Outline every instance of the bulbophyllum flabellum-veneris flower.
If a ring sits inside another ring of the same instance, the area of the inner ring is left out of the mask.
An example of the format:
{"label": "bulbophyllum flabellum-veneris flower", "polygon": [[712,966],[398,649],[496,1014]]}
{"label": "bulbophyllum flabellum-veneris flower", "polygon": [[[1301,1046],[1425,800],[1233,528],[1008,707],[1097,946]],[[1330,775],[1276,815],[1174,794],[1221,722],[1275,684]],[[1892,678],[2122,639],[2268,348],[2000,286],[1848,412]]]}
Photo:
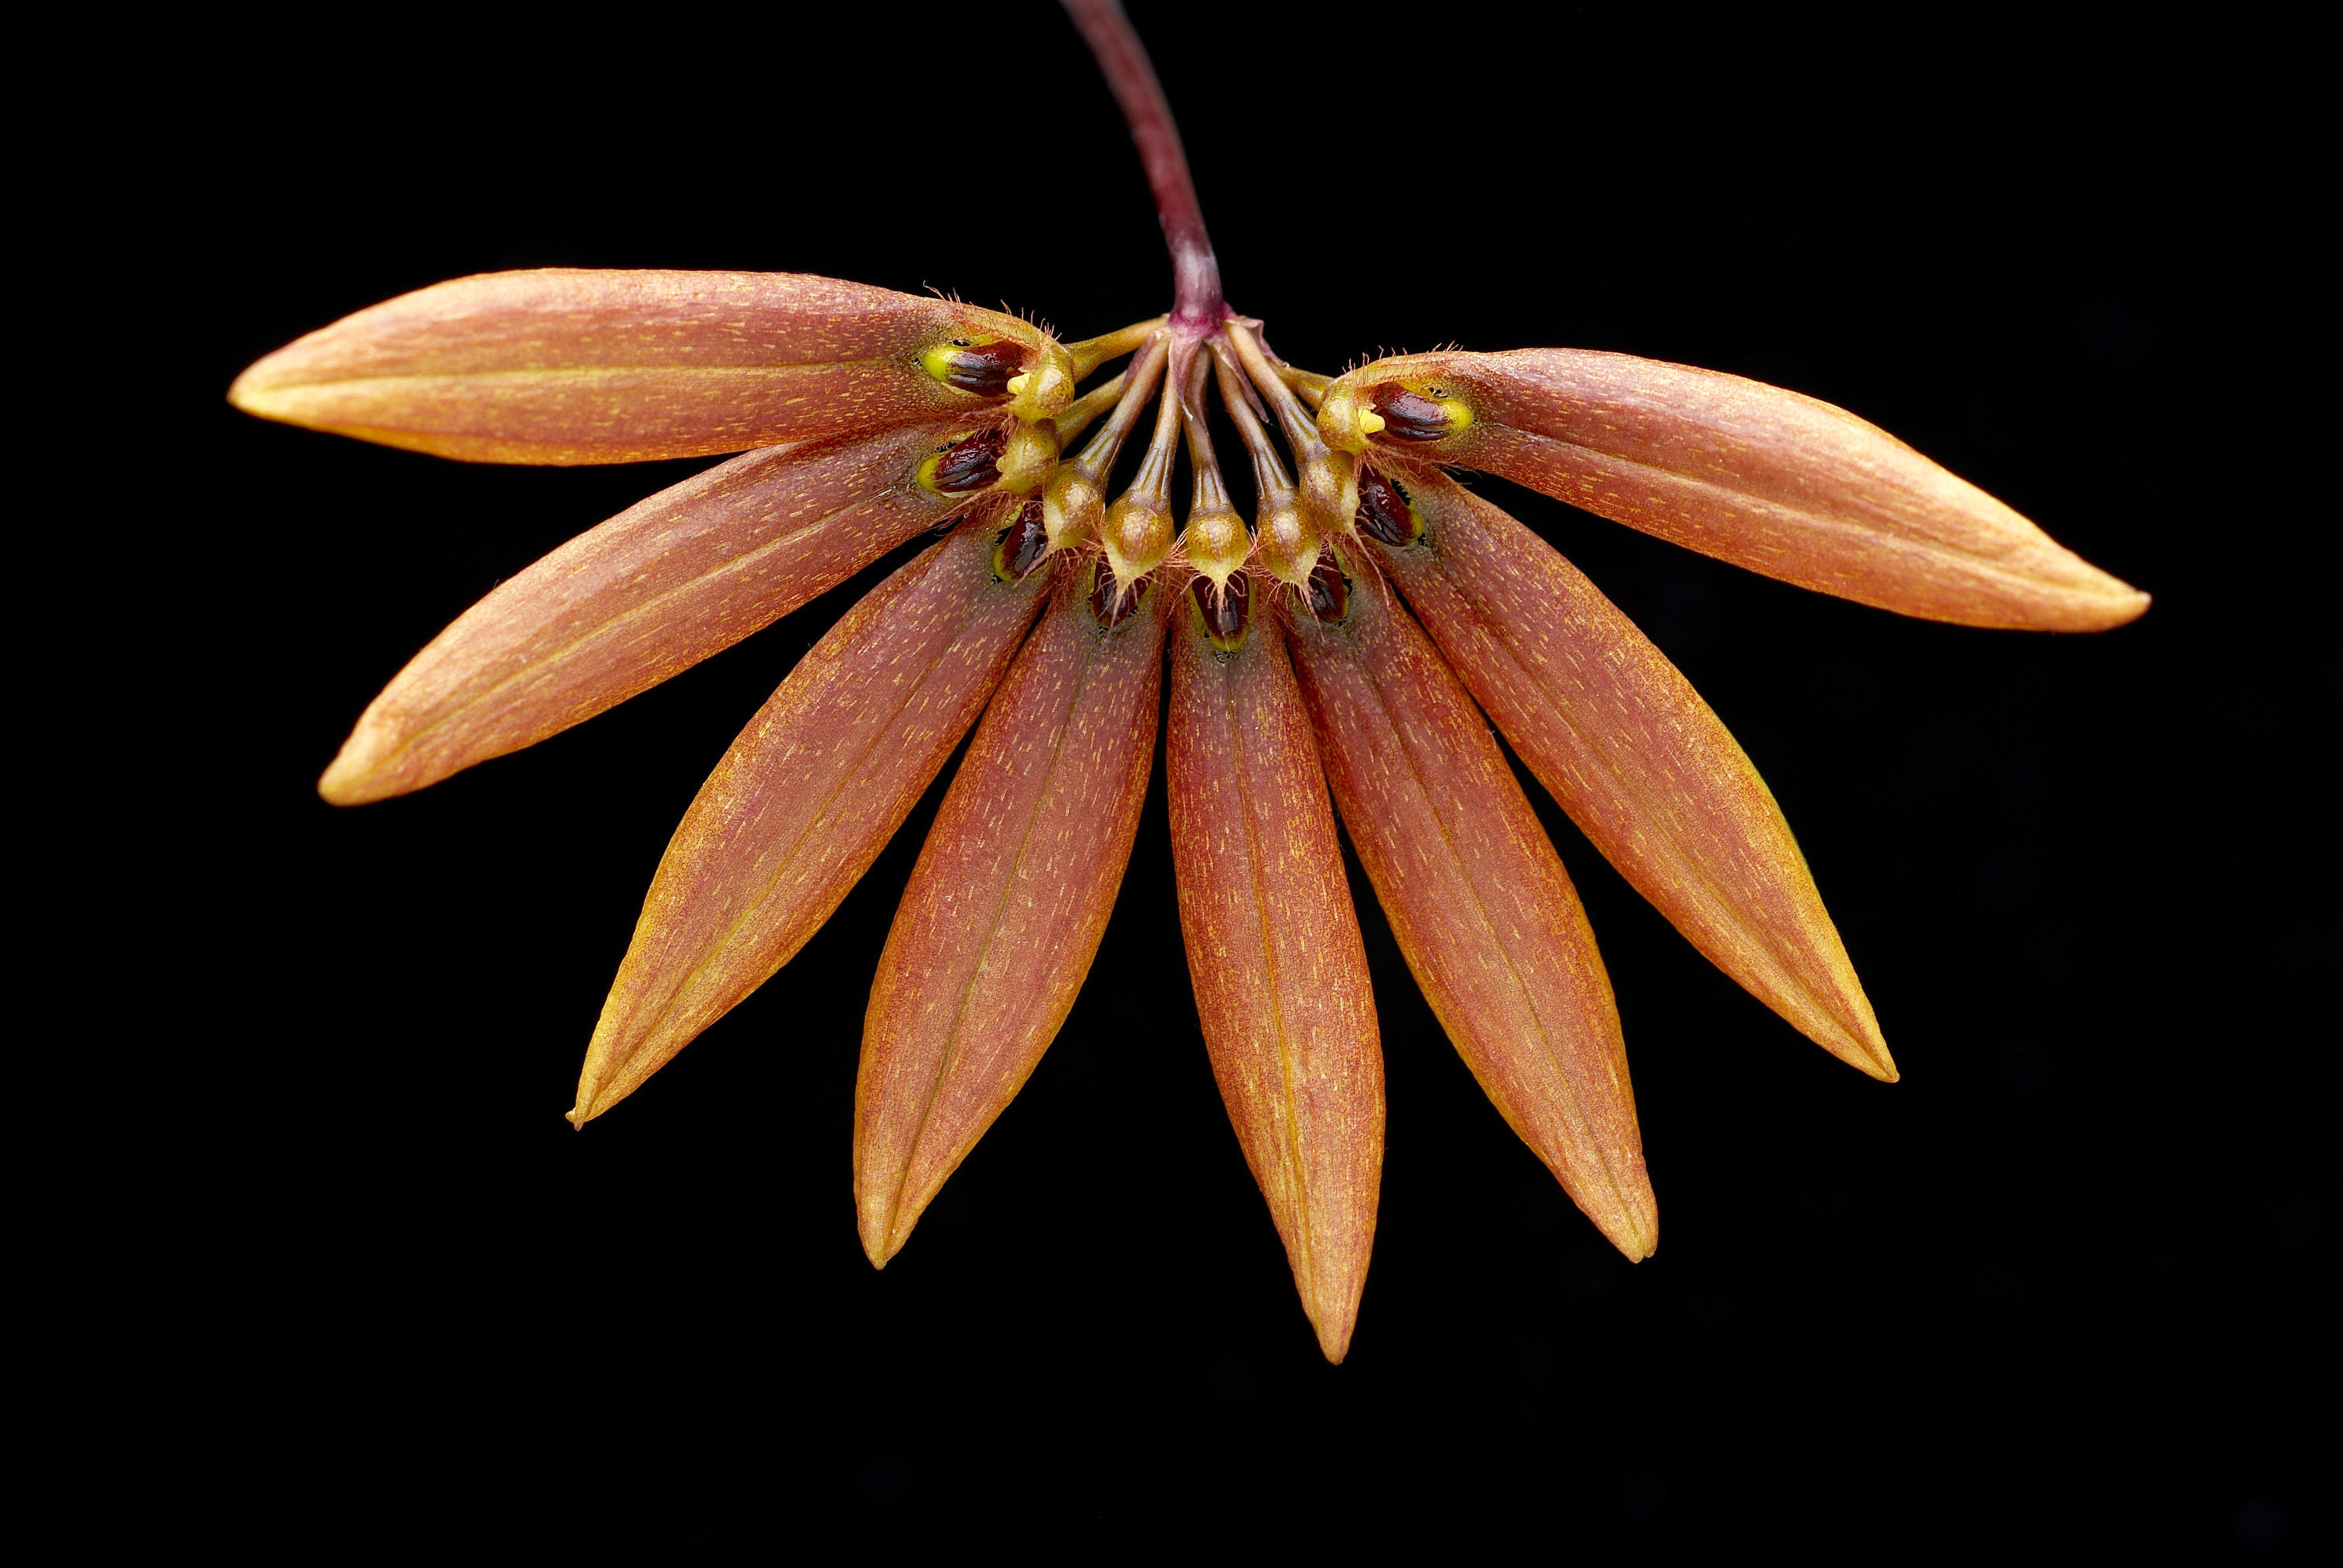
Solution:
{"label": "bulbophyllum flabellum-veneris flower", "polygon": [[[1373,1235],[1384,1128],[1381,1056],[1364,951],[1336,836],[1343,824],[1416,980],[1489,1099],[1607,1238],[1637,1259],[1658,1237],[1616,1007],[1580,901],[1489,725],[1614,866],[1715,964],[1828,1051],[1885,1081],[1894,1061],[1781,810],[1723,724],[1660,652],[1563,557],[1451,473],[1482,470],[1768,576],[1905,614],[1974,626],[2097,631],[2141,614],[2147,598],[2067,553],[2026,520],[1847,412],[1744,378],[1605,353],[1550,349],[1401,355],[1327,377],[1282,362],[1260,320],[1229,308],[1171,116],[1138,40],[1111,0],[1068,0],[1132,128],[1174,262],[1171,313],[1072,343],[1014,316],[826,278],[778,274],[536,271],[460,278],[361,311],[255,364],[230,397],[261,416],[466,460],[568,465],[723,455],[726,460],[580,536],[494,591],[420,653],[368,708],[319,787],[342,806],[404,794],[576,725],[757,631],[900,546],[936,537],[820,638],[722,758],[669,844],[588,1049],[571,1121],[602,1115],[793,957],[867,869],[964,739],[969,743],[905,890],[870,994],[853,1127],[853,1191],[865,1251],[882,1267],[1051,1043],[1090,969],[1131,851],[1161,733],[1185,955],[1213,1073],[1326,1356],[1350,1343]],[[1210,419],[1217,406],[1251,481],[1231,480]]]}

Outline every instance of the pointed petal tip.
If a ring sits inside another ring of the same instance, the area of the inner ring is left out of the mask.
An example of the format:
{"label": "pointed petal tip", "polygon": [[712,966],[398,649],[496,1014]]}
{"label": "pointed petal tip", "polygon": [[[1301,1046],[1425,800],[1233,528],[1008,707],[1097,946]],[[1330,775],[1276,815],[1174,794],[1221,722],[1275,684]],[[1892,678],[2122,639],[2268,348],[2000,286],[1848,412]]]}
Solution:
{"label": "pointed petal tip", "polygon": [[387,798],[393,792],[374,788],[367,769],[350,762],[346,754],[335,760],[319,779],[317,785],[317,794],[328,804],[344,808],[358,806]]}
{"label": "pointed petal tip", "polygon": [[1835,1029],[1811,1028],[1803,1031],[1839,1060],[1868,1076],[1884,1082],[1896,1082],[1901,1075],[1886,1045],[1875,1022],[1869,1017],[1867,1005],[1859,1030],[1851,1026],[1844,1016],[1830,1019]]}
{"label": "pointed petal tip", "polygon": [[1840,1060],[1872,1078],[1887,1082],[1897,1081],[1898,1070],[1867,1001],[1857,989],[1854,995],[1855,1008],[1830,1007],[1819,1016],[1806,1019],[1800,1031]]}
{"label": "pointed petal tip", "polygon": [[266,384],[259,373],[269,361],[264,358],[241,373],[227,390],[226,400],[238,410],[263,417],[269,417]]}
{"label": "pointed petal tip", "polygon": [[1818,1041],[1836,1059],[1869,1077],[1885,1084],[1900,1081],[1900,1072],[1884,1043],[1875,1040],[1867,1044],[1840,1040],[1824,1040]]}
{"label": "pointed petal tip", "polygon": [[1599,1227],[1607,1241],[1631,1263],[1639,1263],[1647,1260],[1655,1252],[1656,1243],[1634,1233],[1622,1234],[1609,1226]]}
{"label": "pointed petal tip", "polygon": [[303,416],[300,383],[281,378],[275,368],[285,355],[281,350],[255,363],[236,378],[227,391],[226,399],[236,409],[256,417],[314,428],[332,428]]}
{"label": "pointed petal tip", "polygon": [[572,1109],[564,1114],[573,1126],[582,1131],[588,1122],[608,1113],[630,1091],[614,1094],[608,1093],[607,1079],[596,1076],[581,1076]]}
{"label": "pointed petal tip", "polygon": [[1324,1359],[1331,1365],[1340,1365],[1345,1360],[1355,1328],[1356,1302],[1343,1302],[1309,1314],[1313,1331]]}
{"label": "pointed petal tip", "polygon": [[867,1256],[875,1271],[883,1271],[907,1242],[911,1225],[909,1221],[890,1229],[874,1224],[865,1216],[859,1228],[860,1240]]}
{"label": "pointed petal tip", "polygon": [[2111,578],[2123,590],[2119,595],[2111,596],[2104,610],[2105,618],[2101,624],[2092,629],[2111,629],[2128,624],[2143,616],[2152,604],[2152,595]]}
{"label": "pointed petal tip", "polygon": [[1976,620],[1969,623],[2003,628],[2079,634],[2093,634],[2116,629],[2140,618],[2151,606],[2153,596],[2062,549],[2069,574],[2061,593],[2006,620]]}
{"label": "pointed petal tip", "polygon": [[1656,1251],[1656,1238],[1648,1229],[1642,1228],[1603,1226],[1602,1230],[1605,1238],[1631,1262],[1641,1262],[1652,1257]]}
{"label": "pointed petal tip", "polygon": [[882,1271],[904,1247],[921,1211],[915,1208],[906,1212],[895,1203],[884,1203],[865,1197],[858,1179],[856,1199],[858,1237],[873,1269]]}
{"label": "pointed petal tip", "polygon": [[1581,1207],[1605,1238],[1631,1261],[1639,1262],[1655,1254],[1657,1230],[1656,1203],[1646,1181],[1638,1192],[1621,1192],[1622,1205],[1608,1214],[1598,1214],[1582,1202]]}
{"label": "pointed petal tip", "polygon": [[340,807],[364,805],[412,791],[419,786],[412,776],[403,777],[394,766],[400,749],[394,732],[373,721],[371,711],[356,725],[317,784],[319,795],[329,803]]}

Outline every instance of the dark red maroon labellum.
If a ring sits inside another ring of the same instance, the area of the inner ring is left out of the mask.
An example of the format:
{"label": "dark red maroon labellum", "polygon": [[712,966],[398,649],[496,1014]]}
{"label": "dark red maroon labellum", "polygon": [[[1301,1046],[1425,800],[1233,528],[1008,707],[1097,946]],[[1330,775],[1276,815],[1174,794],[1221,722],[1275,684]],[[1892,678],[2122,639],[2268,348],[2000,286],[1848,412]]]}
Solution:
{"label": "dark red maroon labellum", "polygon": [[1039,499],[1027,500],[998,539],[993,555],[993,568],[997,578],[1004,581],[1021,580],[1032,570],[1047,552],[1048,541],[1042,507]]}
{"label": "dark red maroon labellum", "polygon": [[1026,352],[1019,344],[1004,341],[983,345],[953,344],[945,363],[944,380],[949,386],[983,397],[1004,396],[1008,380],[1021,371]]}
{"label": "dark red maroon labellum", "polygon": [[1411,509],[1408,495],[1397,480],[1372,472],[1361,472],[1358,477],[1359,506],[1356,516],[1357,526],[1369,536],[1389,546],[1404,547],[1413,543],[1422,535],[1422,525]]}
{"label": "dark red maroon labellum", "polygon": [[1190,591],[1201,611],[1209,640],[1222,652],[1232,652],[1242,644],[1249,620],[1250,590],[1245,573],[1239,571],[1231,574],[1223,588],[1216,589],[1209,578],[1199,576],[1192,579]]}
{"label": "dark red maroon labellum", "polygon": [[1305,598],[1312,615],[1322,623],[1340,623],[1347,615],[1349,583],[1330,555],[1322,555],[1307,580]]}
{"label": "dark red maroon labellum", "polygon": [[998,459],[1005,445],[1008,432],[1005,426],[975,433],[946,449],[935,465],[932,475],[932,487],[940,493],[960,494],[988,487],[999,480]]}
{"label": "dark red maroon labellum", "polygon": [[1101,562],[1097,571],[1091,598],[1091,608],[1094,618],[1102,628],[1112,628],[1135,613],[1151,581],[1148,577],[1140,578],[1118,597],[1117,581],[1113,574]]}
{"label": "dark red maroon labellum", "polygon": [[1373,388],[1372,398],[1375,410],[1384,418],[1384,434],[1403,440],[1429,441],[1445,437],[1452,433],[1450,413],[1443,404],[1394,383],[1382,383]]}

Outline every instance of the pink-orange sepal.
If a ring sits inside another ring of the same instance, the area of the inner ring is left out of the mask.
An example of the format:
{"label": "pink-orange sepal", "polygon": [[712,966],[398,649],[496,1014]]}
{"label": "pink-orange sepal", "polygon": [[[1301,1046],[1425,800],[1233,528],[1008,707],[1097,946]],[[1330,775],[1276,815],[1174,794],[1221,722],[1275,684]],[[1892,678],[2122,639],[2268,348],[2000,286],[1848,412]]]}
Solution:
{"label": "pink-orange sepal", "polygon": [[1009,389],[968,390],[922,360],[1003,344],[1015,360],[995,369],[1029,371],[1061,407],[1072,393],[1066,351],[1030,324],[996,311],[819,276],[766,273],[547,269],[480,275],[431,286],[361,311],[301,338],[248,367],[229,390],[233,404],[260,417],[454,458],[559,466],[714,455],[1009,406]]}
{"label": "pink-orange sepal", "polygon": [[997,525],[973,520],[890,577],[845,617],[804,658],[725,754],[687,812],[662,859],[588,1050],[570,1119],[579,1125],[608,1110],[785,964],[826,920],[877,856],[982,709],[1037,610],[1049,573],[1005,583],[992,570]]}
{"label": "pink-orange sepal", "polygon": [[1446,659],[1530,768],[1605,857],[1711,960],[1825,1049],[1871,1075],[1892,1081],[1897,1075],[1875,1017],[1788,825],[1770,791],[1722,722],[1665,657],[1569,562],[1500,508],[1433,471],[1400,476],[1425,528],[1419,543],[1379,554]]}
{"label": "pink-orange sepal", "polygon": [[1338,446],[1495,473],[1593,512],[1771,577],[1910,616],[1984,627],[2092,632],[2125,623],[2145,611],[2148,598],[2065,549],[2026,518],[1847,411],[1807,397],[1730,375],[1594,350],[1526,349],[1493,354],[1443,352],[1382,359],[1340,378],[1328,389],[1320,418]]}
{"label": "pink-orange sepal", "polygon": [[1294,664],[1335,801],[1409,965],[1466,1064],[1510,1125],[1549,1167],[1601,1231],[1631,1259],[1649,1256],[1656,1243],[1656,1204],[1646,1174],[1615,1002],[1587,920],[1565,871],[1473,703],[1409,615],[1369,580],[1353,585],[1343,618],[1334,625],[1289,615]]}
{"label": "pink-orange sepal", "polygon": [[857,1088],[853,1183],[863,1245],[873,1264],[882,1267],[906,1241],[920,1213],[1025,1082],[1060,1029],[1091,967],[1127,865],[1151,764],[1160,707],[1162,638],[1173,592],[1156,584],[1110,629],[1091,613],[1091,563],[1071,573],[993,699],[946,797],[900,902],[871,990]]}
{"label": "pink-orange sepal", "polygon": [[[1173,628],[1166,776],[1182,932],[1208,1052],[1232,1123],[1284,1245],[1304,1309],[1330,1362],[1344,1359],[1354,1326],[1375,1231],[1384,1124],[1383,1061],[1366,961],[1312,734],[1276,618],[1261,613],[1232,652],[1217,648],[1193,602],[1183,603]],[[1256,603],[1271,591],[1256,578]]]}
{"label": "pink-orange sepal", "polygon": [[320,794],[337,805],[356,805],[417,790],[482,761],[528,747],[603,711],[752,634],[940,521],[965,500],[913,483],[917,463],[960,427],[929,424],[745,454],[651,497],[559,548],[494,590],[436,638],[369,705],[319,784]]}

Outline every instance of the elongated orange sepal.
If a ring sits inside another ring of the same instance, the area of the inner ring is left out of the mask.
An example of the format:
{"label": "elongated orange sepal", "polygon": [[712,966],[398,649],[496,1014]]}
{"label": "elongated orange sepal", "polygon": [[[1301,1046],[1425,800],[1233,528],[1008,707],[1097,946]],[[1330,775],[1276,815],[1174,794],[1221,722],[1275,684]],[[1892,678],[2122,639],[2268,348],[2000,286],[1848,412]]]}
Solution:
{"label": "elongated orange sepal", "polygon": [[1650,1255],[1656,1242],[1656,1206],[1645,1170],[1614,994],[1573,885],[1473,703],[1414,621],[1372,582],[1358,584],[1336,624],[1292,616],[1293,659],[1334,799],[1408,963],[1460,1053],[1499,1111],[1608,1239],[1633,1259]]}
{"label": "elongated orange sepal", "polygon": [[719,454],[1011,405],[1031,417],[1052,414],[1072,396],[1071,362],[1062,347],[1030,324],[1002,313],[828,278],[791,274],[548,269],[480,275],[433,286],[366,309],[300,339],[247,368],[228,394],[238,408],[266,417],[459,459],[533,464],[606,463]]}
{"label": "elongated orange sepal", "polygon": [[990,705],[945,799],[904,893],[872,987],[857,1086],[853,1179],[863,1246],[881,1268],[905,1243],[920,1213],[1031,1075],[1070,1010],[1095,956],[1128,861],[1151,766],[1160,707],[1162,642],[1172,592],[1153,586],[1110,628],[1093,612],[1090,565],[1067,579]]}
{"label": "elongated orange sepal", "polygon": [[920,462],[961,431],[955,424],[921,424],[868,437],[848,437],[744,455],[656,495],[566,544],[495,589],[419,653],[367,709],[320,783],[320,794],[337,805],[357,805],[418,789],[484,760],[525,748],[601,712],[752,634],[938,522],[969,498],[919,483]]}
{"label": "elongated orange sepal", "polygon": [[2024,517],[1855,416],[1817,399],[1729,375],[1594,350],[1526,349],[1497,354],[1433,353],[1381,360],[1338,379],[1327,391],[1319,417],[1332,445],[1496,473],[1585,509],[1770,577],[1912,616],[1976,626],[2076,631],[2103,630],[2137,618],[2149,598],[2065,549]]}
{"label": "elongated orange sepal", "polygon": [[1414,546],[1383,550],[1383,560],[1450,664],[1545,787],[1608,859],[1712,961],[1825,1048],[1871,1075],[1892,1081],[1897,1076],[1872,1011],[1785,819],[1756,770],[1720,720],[1664,655],[1569,562],[1503,511],[1434,472],[1403,477],[1425,528]]}
{"label": "elongated orange sepal", "polygon": [[1384,1124],[1383,1069],[1363,946],[1347,886],[1318,753],[1276,618],[1262,614],[1232,653],[1217,648],[1192,601],[1183,603],[1173,630],[1166,778],[1183,938],[1211,1063],[1239,1141],[1284,1244],[1304,1308],[1329,1362],[1342,1361],[1353,1332],[1375,1229]]}
{"label": "elongated orange sepal", "polygon": [[982,709],[1034,615],[1049,573],[1005,582],[993,570],[997,525],[972,521],[890,578],[847,615],[804,658],[722,758],[693,802],[665,853],[588,1050],[570,1121],[581,1125],[624,1098],[682,1047],[778,970],[823,923],[876,857]]}

